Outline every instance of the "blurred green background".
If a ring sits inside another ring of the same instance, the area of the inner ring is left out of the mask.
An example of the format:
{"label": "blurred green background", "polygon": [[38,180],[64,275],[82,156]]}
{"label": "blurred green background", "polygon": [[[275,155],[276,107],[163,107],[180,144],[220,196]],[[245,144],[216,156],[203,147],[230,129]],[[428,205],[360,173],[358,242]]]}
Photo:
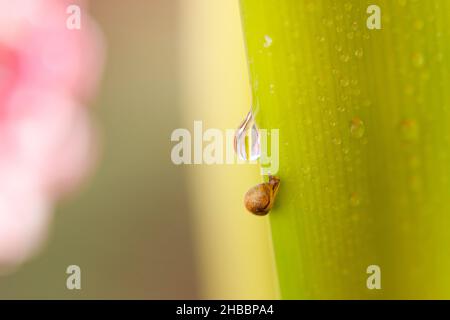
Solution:
{"label": "blurred green background", "polygon": [[[98,0],[90,2],[90,12],[104,33],[107,46],[107,57],[103,78],[97,98],[91,109],[98,128],[101,144],[101,156],[92,176],[77,193],[59,203],[47,243],[38,255],[12,273],[0,276],[0,298],[49,299],[119,299],[274,298],[276,289],[267,218],[257,219],[246,212],[242,205],[242,197],[247,188],[259,181],[257,166],[175,166],[170,160],[171,132],[178,127],[191,128],[194,120],[205,120],[208,127],[233,128],[240,122],[250,106],[247,70],[237,1],[179,0],[151,0],[115,1]],[[66,285],[66,267],[73,264],[81,266],[81,290],[67,290]]]}

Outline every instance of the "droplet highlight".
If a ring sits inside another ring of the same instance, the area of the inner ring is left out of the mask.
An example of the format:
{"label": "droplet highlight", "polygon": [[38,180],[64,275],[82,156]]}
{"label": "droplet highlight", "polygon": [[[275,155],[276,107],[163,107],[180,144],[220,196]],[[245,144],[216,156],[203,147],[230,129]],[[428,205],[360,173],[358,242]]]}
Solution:
{"label": "droplet highlight", "polygon": [[349,203],[351,207],[358,207],[361,203],[361,199],[358,193],[354,192],[350,195],[349,199]]}
{"label": "droplet highlight", "polygon": [[254,116],[252,110],[250,110],[245,118],[237,129],[235,134],[234,141],[234,149],[239,158],[243,160],[248,160],[253,161],[259,158],[261,153],[260,148],[260,137],[258,128],[254,120]]}
{"label": "droplet highlight", "polygon": [[355,56],[358,58],[362,58],[364,54],[364,50],[361,48],[357,49],[355,52]]}
{"label": "droplet highlight", "polygon": [[350,132],[352,137],[356,138],[360,139],[359,138],[363,137],[363,136],[365,132],[365,127],[364,123],[360,118],[356,117],[352,119],[350,123]]}
{"label": "droplet highlight", "polygon": [[264,47],[267,48],[271,46],[273,41],[271,37],[267,35],[265,35],[264,38]]}
{"label": "droplet highlight", "polygon": [[423,66],[424,65],[425,59],[422,53],[421,52],[417,52],[412,55],[412,63],[414,67],[419,68]]}

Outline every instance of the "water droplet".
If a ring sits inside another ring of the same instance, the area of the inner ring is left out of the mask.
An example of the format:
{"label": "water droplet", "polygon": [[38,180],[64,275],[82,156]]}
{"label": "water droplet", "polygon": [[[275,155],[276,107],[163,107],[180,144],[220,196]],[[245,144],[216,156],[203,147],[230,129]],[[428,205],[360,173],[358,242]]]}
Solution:
{"label": "water droplet", "polygon": [[349,80],[346,78],[342,78],[340,81],[340,85],[343,87],[347,87],[349,84]]}
{"label": "water droplet", "polygon": [[308,165],[307,167],[303,167],[302,170],[304,175],[306,176],[310,176],[311,172],[311,169]]}
{"label": "water droplet", "polygon": [[251,109],[241,124],[236,131],[234,139],[234,148],[236,152],[240,159],[253,161],[258,159],[260,156],[260,140],[259,131],[256,124],[254,120],[254,115]]}
{"label": "water droplet", "polygon": [[271,83],[270,85],[269,83],[269,92],[270,94],[274,94],[275,92],[275,85]]}
{"label": "water droplet", "polygon": [[401,121],[400,126],[400,130],[403,140],[408,141],[413,141],[417,139],[419,135],[419,130],[418,125],[416,121],[411,119],[406,119]]}
{"label": "water droplet", "polygon": [[253,87],[255,91],[258,91],[259,87],[259,80],[257,79],[256,78],[253,82]]}
{"label": "water droplet", "polygon": [[349,55],[345,54],[343,54],[340,56],[340,60],[344,62],[348,62],[350,59]]}
{"label": "water droplet", "polygon": [[417,52],[412,55],[412,62],[413,66],[419,68],[423,66],[425,60],[423,54],[419,52]]}
{"label": "water droplet", "polygon": [[360,196],[355,192],[354,192],[350,195],[349,200],[349,202],[350,206],[355,207],[359,206],[361,202]]}
{"label": "water droplet", "polygon": [[264,38],[265,42],[264,40],[264,47],[267,48],[271,46],[273,41],[268,35],[265,35]]}
{"label": "water droplet", "polygon": [[351,136],[353,136],[355,138],[360,138],[364,135],[365,131],[365,126],[363,122],[360,118],[356,117],[352,119],[350,123],[350,130]]}
{"label": "water droplet", "polygon": [[342,94],[340,97],[340,99],[344,102],[348,101],[349,100],[349,96],[345,94]]}
{"label": "water droplet", "polygon": [[342,144],[342,140],[340,138],[336,137],[337,138],[333,138],[332,142],[336,145],[340,145]]}
{"label": "water droplet", "polygon": [[361,48],[357,49],[355,52],[355,56],[358,58],[362,58],[364,53],[363,49]]}

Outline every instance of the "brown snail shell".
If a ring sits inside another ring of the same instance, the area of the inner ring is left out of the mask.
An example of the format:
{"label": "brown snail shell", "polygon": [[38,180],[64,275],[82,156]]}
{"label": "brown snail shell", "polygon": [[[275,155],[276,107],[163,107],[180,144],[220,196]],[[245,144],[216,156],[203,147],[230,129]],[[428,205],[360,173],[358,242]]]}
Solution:
{"label": "brown snail shell", "polygon": [[280,183],[280,179],[273,176],[269,176],[269,182],[259,184],[251,188],[245,195],[244,200],[244,204],[247,210],[252,213],[256,215],[262,216],[267,214],[271,209],[274,203],[275,199]]}

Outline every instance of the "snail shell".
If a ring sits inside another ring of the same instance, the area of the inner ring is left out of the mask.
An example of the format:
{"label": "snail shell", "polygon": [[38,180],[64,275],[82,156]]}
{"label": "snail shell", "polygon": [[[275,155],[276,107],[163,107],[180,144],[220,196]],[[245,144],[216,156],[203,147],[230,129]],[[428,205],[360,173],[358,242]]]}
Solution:
{"label": "snail shell", "polygon": [[276,195],[280,184],[280,179],[273,176],[269,176],[269,182],[259,184],[251,188],[245,195],[244,200],[244,204],[247,210],[256,215],[262,216],[267,214],[271,209],[275,200]]}

